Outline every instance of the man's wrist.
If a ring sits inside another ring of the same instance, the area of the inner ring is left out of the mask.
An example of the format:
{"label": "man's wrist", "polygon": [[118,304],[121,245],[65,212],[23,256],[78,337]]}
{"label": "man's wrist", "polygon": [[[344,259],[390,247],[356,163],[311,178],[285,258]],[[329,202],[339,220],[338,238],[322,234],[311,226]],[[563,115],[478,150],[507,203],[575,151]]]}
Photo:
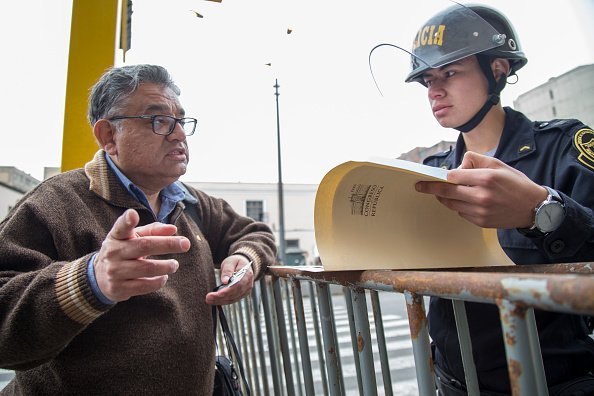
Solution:
{"label": "man's wrist", "polygon": [[106,305],[111,305],[116,304],[105,296],[100,289],[95,275],[94,266],[94,262],[97,255],[98,254],[94,254],[89,260],[87,264],[87,277],[89,281],[89,285],[95,296],[100,302]]}

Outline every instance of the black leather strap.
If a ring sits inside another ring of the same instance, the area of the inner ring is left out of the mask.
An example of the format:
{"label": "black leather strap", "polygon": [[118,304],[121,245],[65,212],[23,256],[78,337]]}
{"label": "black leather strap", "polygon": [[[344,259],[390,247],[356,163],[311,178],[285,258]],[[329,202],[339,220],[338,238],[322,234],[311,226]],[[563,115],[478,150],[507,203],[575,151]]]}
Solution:
{"label": "black leather strap", "polygon": [[213,323],[214,327],[215,339],[216,341],[217,312],[218,310],[218,316],[221,326],[225,340],[226,344],[231,347],[234,358],[235,363],[239,369],[242,380],[247,396],[251,396],[251,392],[248,384],[246,378],[241,357],[241,355],[232,335],[224,312],[222,306],[213,305],[212,307]]}

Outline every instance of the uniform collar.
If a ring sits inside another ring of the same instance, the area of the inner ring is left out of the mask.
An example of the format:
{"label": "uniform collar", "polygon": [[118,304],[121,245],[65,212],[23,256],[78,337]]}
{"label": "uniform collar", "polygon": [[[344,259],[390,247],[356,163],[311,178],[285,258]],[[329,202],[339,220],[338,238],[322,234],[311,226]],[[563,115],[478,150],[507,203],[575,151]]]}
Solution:
{"label": "uniform collar", "polygon": [[[505,106],[505,122],[504,127],[500,141],[495,153],[494,157],[507,164],[512,163],[535,152],[536,148],[533,130],[533,123],[523,114]],[[442,167],[449,169],[458,167],[461,163],[463,155],[466,150],[462,132],[458,137],[456,144],[455,149],[449,153],[443,162]]]}
{"label": "uniform collar", "polygon": [[535,137],[533,129],[533,122],[528,119],[525,115],[508,107],[505,107],[506,118],[503,132],[496,152],[495,157],[508,164],[514,162],[531,154],[536,151]]}

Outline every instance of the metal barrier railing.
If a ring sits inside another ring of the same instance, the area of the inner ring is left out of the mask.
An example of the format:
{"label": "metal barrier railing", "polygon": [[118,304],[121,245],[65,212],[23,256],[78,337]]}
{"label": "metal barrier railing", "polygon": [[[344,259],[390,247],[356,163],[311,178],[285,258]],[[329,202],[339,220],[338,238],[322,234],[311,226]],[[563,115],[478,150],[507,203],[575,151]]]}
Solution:
{"label": "metal barrier railing", "polygon": [[[411,394],[436,395],[424,297],[434,296],[452,299],[469,396],[480,394],[473,360],[464,301],[491,303],[498,305],[502,323],[511,387],[514,395],[548,394],[534,317],[534,309],[594,316],[594,276],[594,263],[559,264],[429,271],[368,271],[312,272],[295,267],[277,267],[268,270],[267,275],[256,284],[251,296],[236,304],[226,307],[236,339],[240,344],[253,395],[393,395],[393,390],[380,295],[387,293],[402,293],[406,305],[417,385]],[[340,348],[333,299],[341,285],[346,308],[352,351]],[[352,358],[356,370],[344,373],[342,356]],[[345,378],[351,383],[345,387]],[[351,384],[356,375],[356,385]]]}

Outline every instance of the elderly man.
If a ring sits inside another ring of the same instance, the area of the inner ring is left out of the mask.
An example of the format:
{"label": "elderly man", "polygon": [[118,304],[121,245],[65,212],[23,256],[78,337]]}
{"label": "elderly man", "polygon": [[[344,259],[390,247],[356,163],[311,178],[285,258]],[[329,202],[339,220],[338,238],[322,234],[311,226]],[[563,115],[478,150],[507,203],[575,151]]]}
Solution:
{"label": "elderly man", "polygon": [[[195,132],[196,119],[187,117],[178,98],[180,91],[164,68],[152,65],[136,65],[109,69],[91,90],[88,118],[101,149],[84,168],[64,173],[45,181],[19,202],[0,225],[0,367],[16,370],[16,376],[1,393],[32,394],[212,394],[214,362],[213,324],[210,304],[234,303],[250,293],[254,281],[275,258],[274,237],[267,226],[237,214],[227,203],[181,184],[177,179],[186,172],[189,156],[186,138]],[[253,269],[235,286],[215,292],[214,265],[221,264],[221,281],[226,284],[230,275],[250,261]]]}

